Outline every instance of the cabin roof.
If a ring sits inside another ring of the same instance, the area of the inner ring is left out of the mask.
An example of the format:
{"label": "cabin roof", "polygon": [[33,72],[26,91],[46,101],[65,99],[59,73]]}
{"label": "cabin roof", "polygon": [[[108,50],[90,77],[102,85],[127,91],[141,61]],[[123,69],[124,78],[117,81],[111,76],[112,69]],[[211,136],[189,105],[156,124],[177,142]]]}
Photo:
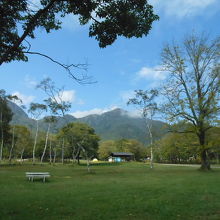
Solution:
{"label": "cabin roof", "polygon": [[133,153],[127,152],[112,152],[111,155],[112,156],[118,157],[116,156],[120,157],[124,157],[122,156],[127,157],[130,156],[128,157],[135,155]]}

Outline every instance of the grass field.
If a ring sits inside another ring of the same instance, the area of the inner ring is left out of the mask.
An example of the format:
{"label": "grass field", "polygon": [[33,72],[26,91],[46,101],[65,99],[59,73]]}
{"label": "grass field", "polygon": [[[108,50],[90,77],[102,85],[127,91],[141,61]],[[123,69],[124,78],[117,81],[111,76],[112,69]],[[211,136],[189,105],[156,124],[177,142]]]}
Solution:
{"label": "grass field", "polygon": [[[84,219],[95,220],[112,219],[116,220],[133,219],[169,219],[220,219],[220,169],[215,169],[210,172],[202,172],[194,167],[180,167],[156,165],[152,171],[147,164],[139,163],[123,163],[125,164],[111,165],[100,164],[92,167],[91,173],[87,173],[86,166],[60,165],[53,166],[47,165],[30,165],[0,166],[0,219],[4,220],[9,219]],[[29,182],[25,177],[25,171],[48,171],[52,175],[48,182],[44,183],[41,181]]]}

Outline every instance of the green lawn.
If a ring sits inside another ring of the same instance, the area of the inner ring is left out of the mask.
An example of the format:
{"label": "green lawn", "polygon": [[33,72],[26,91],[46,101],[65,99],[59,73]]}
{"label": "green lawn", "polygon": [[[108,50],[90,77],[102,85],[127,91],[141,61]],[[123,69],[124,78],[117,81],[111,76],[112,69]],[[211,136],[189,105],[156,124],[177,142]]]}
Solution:
{"label": "green lawn", "polygon": [[[97,165],[92,167],[92,172],[88,174],[85,166],[61,165],[52,166],[48,165],[34,165],[0,166],[0,219],[77,219],[101,220],[106,219],[122,220],[127,219],[191,219],[220,219],[220,169],[215,169],[210,172],[203,172],[199,171],[194,167],[180,167],[156,165],[154,169],[150,170],[149,165],[141,163],[125,163],[117,165]],[[41,181],[29,182],[25,177],[25,171],[49,171],[52,176],[45,184]]]}

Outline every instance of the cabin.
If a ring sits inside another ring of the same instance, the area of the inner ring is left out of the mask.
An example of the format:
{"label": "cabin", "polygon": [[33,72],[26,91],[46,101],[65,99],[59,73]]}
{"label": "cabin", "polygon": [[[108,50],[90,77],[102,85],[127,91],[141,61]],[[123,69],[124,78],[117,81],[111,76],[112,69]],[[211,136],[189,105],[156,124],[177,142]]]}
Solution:
{"label": "cabin", "polygon": [[112,152],[110,155],[109,162],[118,162],[129,161],[134,160],[134,154],[129,152]]}

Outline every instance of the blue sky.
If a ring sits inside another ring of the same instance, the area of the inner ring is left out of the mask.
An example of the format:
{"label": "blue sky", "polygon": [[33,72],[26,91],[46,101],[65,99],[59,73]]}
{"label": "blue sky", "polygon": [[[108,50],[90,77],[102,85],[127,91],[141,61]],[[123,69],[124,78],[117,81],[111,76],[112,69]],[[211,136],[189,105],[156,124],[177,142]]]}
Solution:
{"label": "blue sky", "polygon": [[[99,114],[117,107],[132,111],[135,109],[126,105],[127,100],[131,98],[135,89],[148,89],[157,86],[162,83],[166,76],[160,70],[160,54],[164,44],[174,41],[181,41],[185,35],[189,34],[193,31],[200,33],[205,31],[213,38],[220,34],[220,0],[151,0],[155,11],[160,17],[160,21],[155,21],[152,29],[147,37],[136,39],[130,39],[120,38],[112,45],[104,49],[100,49],[96,40],[88,37],[88,26],[80,26],[76,17],[68,16],[63,21],[63,29],[47,34],[42,30],[37,30],[36,39],[31,42],[32,46],[32,50],[46,54],[63,63],[72,64],[83,63],[88,62],[88,74],[92,76],[98,83],[85,85],[80,85],[69,78],[66,72],[58,66],[44,58],[35,55],[29,56],[29,62],[12,62],[1,66],[0,71],[0,88],[5,90],[10,94],[15,94],[19,96],[27,107],[32,102],[37,102],[41,103],[45,97],[43,92],[35,88],[38,83],[46,77],[50,77],[55,83],[57,87],[65,86],[64,99],[72,102],[72,107],[69,113],[79,117],[94,113]],[[37,3],[37,0],[31,0],[33,1]]]}

